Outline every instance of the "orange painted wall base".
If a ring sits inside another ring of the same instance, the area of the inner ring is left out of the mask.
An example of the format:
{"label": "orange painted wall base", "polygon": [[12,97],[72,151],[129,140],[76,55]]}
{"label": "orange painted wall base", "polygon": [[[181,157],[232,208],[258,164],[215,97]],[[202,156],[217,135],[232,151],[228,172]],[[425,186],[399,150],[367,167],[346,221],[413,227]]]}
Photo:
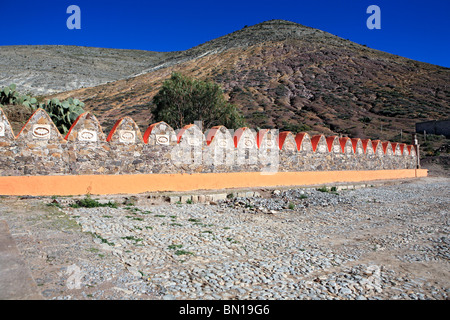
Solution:
{"label": "orange painted wall base", "polygon": [[380,180],[401,179],[421,177],[427,177],[427,169],[404,169],[400,170],[347,171],[286,172],[279,172],[272,174],[263,174],[259,172],[219,173],[177,174],[110,175],[72,175],[50,176],[0,176],[0,195],[20,195],[43,196],[58,195],[62,196],[92,194],[98,195],[115,194],[135,194],[149,192],[178,191],[179,192],[199,190],[214,190],[232,188],[243,188],[289,186],[304,186],[334,183],[357,182]]}

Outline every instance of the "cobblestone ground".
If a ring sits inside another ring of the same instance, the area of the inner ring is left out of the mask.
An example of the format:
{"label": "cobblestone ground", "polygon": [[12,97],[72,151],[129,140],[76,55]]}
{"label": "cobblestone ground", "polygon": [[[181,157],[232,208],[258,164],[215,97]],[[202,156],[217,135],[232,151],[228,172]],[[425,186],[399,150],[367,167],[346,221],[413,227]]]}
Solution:
{"label": "cobblestone ground", "polygon": [[101,202],[117,201],[118,207],[74,208],[68,206],[77,199],[70,197],[53,199],[44,197],[33,198],[3,197],[0,201],[0,218],[7,221],[19,249],[45,299],[291,299],[298,300],[321,299],[447,299],[450,293],[449,234],[450,178],[429,177],[387,185],[351,190],[328,191],[313,189],[261,190],[264,197],[232,198],[212,204],[181,204],[153,203],[144,195],[137,196],[133,202],[124,203],[125,197],[102,197]]}

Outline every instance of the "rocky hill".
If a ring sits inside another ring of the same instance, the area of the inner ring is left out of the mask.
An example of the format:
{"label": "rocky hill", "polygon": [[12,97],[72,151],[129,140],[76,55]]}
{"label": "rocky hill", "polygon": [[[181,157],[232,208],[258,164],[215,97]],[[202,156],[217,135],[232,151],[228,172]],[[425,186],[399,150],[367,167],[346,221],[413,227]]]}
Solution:
{"label": "rocky hill", "polygon": [[20,46],[0,46],[0,87],[15,83],[22,92],[37,95],[44,95],[93,86],[121,79],[135,74],[176,53],[169,53],[142,51],[70,46],[48,45],[42,45],[32,46],[22,45]]}
{"label": "rocky hill", "polygon": [[[119,68],[114,76],[121,80],[53,95],[61,99],[73,96],[85,102],[87,110],[93,111],[108,131],[117,119],[126,115],[132,116],[143,131],[151,122],[151,100],[163,82],[174,71],[198,78],[214,80],[222,86],[228,98],[240,108],[251,127],[278,128],[282,130],[317,132],[328,134],[334,133],[363,138],[377,138],[408,142],[415,122],[447,118],[450,113],[450,69],[408,59],[369,48],[322,31],[291,22],[279,20],[273,20],[250,26],[182,52],[162,53],[130,51],[130,57],[119,56],[133,67]],[[110,81],[114,63],[110,62],[110,78],[105,77],[102,81]],[[73,57],[74,61],[84,60],[82,53],[80,58]],[[99,64],[103,59],[99,53],[97,60]],[[102,67],[95,72],[101,74]]]}

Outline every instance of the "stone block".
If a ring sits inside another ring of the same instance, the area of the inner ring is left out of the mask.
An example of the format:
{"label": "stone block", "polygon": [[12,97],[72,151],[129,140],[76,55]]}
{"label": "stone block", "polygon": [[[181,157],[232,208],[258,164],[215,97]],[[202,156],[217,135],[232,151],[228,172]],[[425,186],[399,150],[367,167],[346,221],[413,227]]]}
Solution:
{"label": "stone block", "polygon": [[311,142],[312,148],[315,153],[327,153],[328,151],[328,147],[326,139],[324,135],[316,135],[311,138]]}
{"label": "stone block", "polygon": [[[1,107],[0,110],[0,142],[9,142],[14,140],[15,138],[13,131],[10,124],[3,111]],[[2,144],[1,147],[5,146],[5,144]]]}
{"label": "stone block", "polygon": [[176,167],[188,172],[193,172],[197,169],[201,169],[203,158],[203,151],[206,146],[206,140],[204,135],[200,129],[194,124],[184,126],[178,133],[177,136],[178,144],[170,151],[172,164]]}
{"label": "stone block", "polygon": [[142,143],[144,142],[140,131],[138,126],[133,120],[133,119],[127,116],[117,121],[108,136],[107,139],[108,142],[122,144],[129,144]]}
{"label": "stone block", "polygon": [[245,127],[240,129],[236,130],[233,138],[235,147],[236,156],[235,161],[237,166],[253,165],[257,164],[258,152],[257,144],[255,135],[251,129]]}
{"label": "stone block", "polygon": [[174,129],[164,122],[160,120],[160,122],[152,124],[147,128],[143,136],[143,139],[146,144],[152,145],[169,146],[173,146],[177,144],[177,138]]}
{"label": "stone block", "polygon": [[192,196],[190,195],[182,195],[180,199],[181,203],[187,203],[188,201],[192,201]]}
{"label": "stone block", "polygon": [[341,145],[340,144],[339,137],[335,136],[329,136],[325,138],[327,145],[328,152],[337,154],[342,153]]}
{"label": "stone block", "polygon": [[95,144],[107,140],[104,134],[101,126],[99,122],[95,116],[89,112],[85,112],[78,117],[71,127],[65,138],[67,141],[81,143],[91,144]]}
{"label": "stone block", "polygon": [[227,198],[227,194],[225,193],[222,193],[218,194],[213,194],[212,196],[212,200],[210,201],[214,201],[216,202],[220,200],[226,200]]}
{"label": "stone block", "polygon": [[297,148],[295,137],[292,132],[288,131],[284,131],[279,133],[278,138],[278,144],[281,151],[290,152],[294,152],[298,151]]}
{"label": "stone block", "polygon": [[169,196],[169,203],[173,204],[177,203],[181,201],[181,197],[179,196]]}
{"label": "stone block", "polygon": [[312,152],[313,150],[312,144],[311,142],[311,138],[308,133],[300,132],[302,133],[298,133],[295,137],[296,144],[297,146],[297,150],[301,152]]}
{"label": "stone block", "polygon": [[219,172],[226,169],[234,163],[234,146],[233,139],[229,131],[223,126],[215,126],[206,132],[206,142],[207,146],[204,153],[203,160],[204,165],[213,165],[214,171]]}

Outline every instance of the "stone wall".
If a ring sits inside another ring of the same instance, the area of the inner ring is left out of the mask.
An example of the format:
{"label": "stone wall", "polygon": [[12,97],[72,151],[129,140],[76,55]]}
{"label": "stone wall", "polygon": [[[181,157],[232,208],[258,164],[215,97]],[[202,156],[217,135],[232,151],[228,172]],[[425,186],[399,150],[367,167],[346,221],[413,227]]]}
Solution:
{"label": "stone wall", "polygon": [[53,122],[44,110],[40,109],[33,114],[17,136],[13,132],[7,118],[0,108],[0,176],[40,175],[119,174],[176,173],[245,172],[259,172],[270,174],[275,172],[404,169],[415,169],[417,164],[416,150],[414,146],[384,141],[343,137],[317,135],[311,136],[306,133],[279,132],[273,129],[262,129],[257,132],[249,128],[241,128],[235,131],[229,130],[223,126],[216,126],[203,133],[198,126],[191,124],[176,131],[164,122],[152,124],[142,135],[137,125],[129,116],[117,121],[107,137],[95,116],[90,113],[82,113],[74,123],[66,136],[62,137]]}

